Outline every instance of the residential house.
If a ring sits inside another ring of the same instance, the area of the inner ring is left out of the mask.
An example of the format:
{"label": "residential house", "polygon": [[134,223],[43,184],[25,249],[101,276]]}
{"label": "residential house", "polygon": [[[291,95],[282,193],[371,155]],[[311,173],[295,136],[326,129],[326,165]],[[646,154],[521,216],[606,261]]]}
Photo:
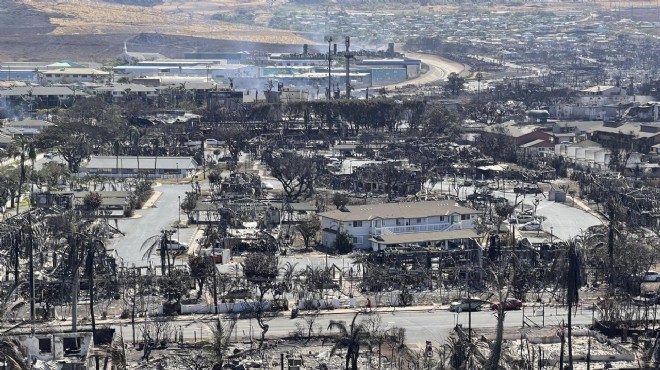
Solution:
{"label": "residential house", "polygon": [[512,121],[504,123],[486,126],[483,131],[490,134],[507,136],[513,138],[518,146],[540,139],[545,141],[554,142],[552,132],[545,131],[540,125],[528,124],[518,124]]}
{"label": "residential house", "polygon": [[527,143],[526,143],[519,146],[525,156],[535,155],[542,156],[548,156],[553,154],[555,149],[555,145],[550,141],[545,140],[541,139],[536,139]]}
{"label": "residential house", "polygon": [[92,156],[88,163],[81,169],[81,173],[107,177],[134,177],[138,175],[146,176],[154,178],[183,178],[193,176],[198,165],[192,157],[165,157],[143,156],[138,157],[134,156]]}
{"label": "residential house", "polygon": [[59,107],[70,106],[77,97],[86,97],[87,94],[68,87],[60,86],[51,86],[47,87],[37,86],[18,86],[3,90],[0,90],[0,108],[4,108],[22,106],[26,106],[30,109],[45,109]]}
{"label": "residential house", "polygon": [[558,121],[553,124],[552,131],[553,136],[555,137],[557,142],[561,143],[566,142],[579,142],[587,139],[591,129],[602,125],[602,122],[592,121]]}
{"label": "residential house", "polygon": [[357,248],[379,250],[398,245],[405,246],[414,245],[445,248],[461,245],[471,239],[479,237],[474,228],[474,223],[479,215],[479,211],[461,206],[452,201],[424,201],[422,202],[387,203],[353,206],[347,206],[341,209],[320,213],[322,236],[322,244],[327,247],[331,247],[335,241],[338,233],[346,232],[350,235],[353,245]]}
{"label": "residential house", "polygon": [[65,83],[88,82],[94,82],[103,81],[110,77],[110,73],[105,71],[91,68],[62,68],[58,69],[40,71],[40,79],[41,79],[50,83]]}
{"label": "residential house", "polygon": [[158,92],[156,88],[137,84],[111,84],[98,87],[93,90],[93,95],[101,96],[109,103],[120,103],[132,98],[136,97],[145,102],[149,102],[153,103],[158,97]]}
{"label": "residential house", "polygon": [[28,120],[14,121],[9,121],[0,129],[5,135],[13,137],[20,136],[28,136],[30,137],[35,136],[41,132],[47,127],[54,125],[49,122],[43,120],[27,119]]}
{"label": "residential house", "polygon": [[649,153],[653,146],[660,143],[660,125],[654,124],[631,123],[611,122],[605,122],[602,125],[592,128],[590,138],[594,141],[599,143],[606,147],[614,147],[623,143],[627,146],[631,145],[635,150],[641,153]]}

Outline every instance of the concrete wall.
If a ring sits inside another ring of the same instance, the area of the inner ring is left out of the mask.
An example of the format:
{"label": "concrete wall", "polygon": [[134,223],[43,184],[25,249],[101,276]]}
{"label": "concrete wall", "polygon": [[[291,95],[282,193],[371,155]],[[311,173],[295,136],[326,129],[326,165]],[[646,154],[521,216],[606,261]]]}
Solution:
{"label": "concrete wall", "polygon": [[[238,302],[234,303],[218,303],[218,313],[233,313],[248,312],[254,308],[255,302]],[[204,313],[213,313],[215,312],[213,303],[203,304],[181,305],[181,314]],[[268,302],[264,302],[263,307],[266,311],[272,309],[272,304]]]}

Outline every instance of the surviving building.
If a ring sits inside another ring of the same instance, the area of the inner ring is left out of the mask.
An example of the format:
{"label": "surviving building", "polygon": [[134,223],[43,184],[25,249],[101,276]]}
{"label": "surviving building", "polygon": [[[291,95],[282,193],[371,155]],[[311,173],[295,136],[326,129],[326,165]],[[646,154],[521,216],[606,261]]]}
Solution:
{"label": "surviving building", "polygon": [[474,223],[479,215],[479,211],[461,206],[452,201],[424,201],[420,202],[386,203],[368,205],[350,206],[339,209],[321,213],[322,244],[328,247],[332,246],[339,232],[346,232],[350,235],[353,245],[357,248],[379,250],[389,247],[402,246],[436,247],[443,248],[459,247],[478,237],[477,233],[474,229]]}

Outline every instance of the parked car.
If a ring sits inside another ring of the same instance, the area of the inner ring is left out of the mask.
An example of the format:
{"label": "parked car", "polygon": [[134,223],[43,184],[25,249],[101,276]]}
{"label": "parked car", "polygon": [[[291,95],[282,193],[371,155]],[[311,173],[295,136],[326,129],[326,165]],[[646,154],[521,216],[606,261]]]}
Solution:
{"label": "parked car", "polygon": [[660,296],[659,296],[654,292],[645,292],[640,295],[640,296],[632,298],[633,303],[639,306],[644,306],[655,305],[660,303]]}
{"label": "parked car", "polygon": [[519,215],[519,216],[512,218],[511,218],[510,222],[513,223],[522,224],[526,224],[535,221],[535,219],[533,216],[527,215]]}
{"label": "parked car", "polygon": [[262,181],[261,188],[264,190],[273,190],[274,188],[273,184],[269,182],[265,181],[263,183]]}
{"label": "parked car", "polygon": [[252,293],[249,289],[245,288],[240,288],[231,291],[221,296],[221,299],[247,299],[252,297]]}
{"label": "parked car", "polygon": [[538,231],[542,230],[542,226],[541,222],[536,221],[532,221],[525,224],[520,227],[520,230],[527,231]]}
{"label": "parked car", "polygon": [[462,299],[457,301],[451,302],[449,307],[449,311],[453,312],[474,311],[479,311],[483,305],[483,301],[476,299]]}
{"label": "parked car", "polygon": [[660,273],[659,273],[655,271],[649,271],[644,274],[643,279],[644,282],[655,282],[660,281]]}
{"label": "parked car", "polygon": [[205,142],[205,146],[210,147],[216,147],[222,145],[223,143],[215,139],[206,139]]}
{"label": "parked car", "polygon": [[541,194],[544,192],[537,186],[526,184],[527,185],[514,187],[514,193],[519,194]]}
{"label": "parked car", "polygon": [[165,244],[166,250],[173,251],[179,251],[184,252],[188,250],[188,245],[175,239],[171,239]]}
{"label": "parked car", "polygon": [[502,303],[498,301],[493,302],[490,307],[492,310],[496,310],[500,308],[501,305],[503,305],[503,309],[506,310],[514,310],[521,309],[522,307],[522,303],[520,300],[513,298],[508,298]]}

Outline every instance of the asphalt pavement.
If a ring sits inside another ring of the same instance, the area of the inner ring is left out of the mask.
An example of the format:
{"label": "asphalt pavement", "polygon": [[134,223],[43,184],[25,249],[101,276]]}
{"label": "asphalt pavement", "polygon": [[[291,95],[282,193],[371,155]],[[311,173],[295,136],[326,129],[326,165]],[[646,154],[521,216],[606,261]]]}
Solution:
{"label": "asphalt pavement", "polygon": [[[469,314],[465,312],[459,314],[447,311],[445,308],[439,309],[408,307],[406,308],[380,308],[371,313],[360,313],[359,319],[364,320],[371,316],[380,315],[382,329],[388,329],[396,326],[406,328],[406,336],[408,344],[422,344],[429,339],[435,345],[443,344],[452,331],[456,324],[460,324],[467,329],[469,325]],[[202,338],[208,339],[211,334],[211,326],[215,319],[216,315],[198,315],[174,318],[171,324],[176,333],[183,332],[184,342]],[[296,322],[305,327],[305,312],[295,319],[291,319],[288,311],[279,314],[266,322],[270,326],[265,338],[270,339],[290,336],[296,327]],[[526,325],[535,325],[556,326],[566,319],[567,312],[562,308],[556,309],[545,309],[545,319],[541,316],[533,316],[530,309],[525,310],[525,316],[533,321],[526,321]],[[353,310],[323,311],[315,320],[314,327],[320,327],[325,333],[330,320],[350,322],[357,311]],[[240,318],[235,327],[234,338],[240,340],[260,337],[260,330],[255,319]],[[492,329],[496,327],[496,318],[492,311],[479,311],[471,313],[471,324],[473,329]],[[513,329],[522,327],[523,311],[507,311],[504,327]],[[586,325],[592,322],[592,310],[578,310],[572,321],[574,325]],[[125,339],[132,338],[132,329],[130,323],[126,321],[120,324],[112,324],[118,333],[120,325]],[[139,326],[135,329],[139,334]],[[140,324],[142,319],[136,321]]]}
{"label": "asphalt pavement", "polygon": [[[112,238],[107,245],[107,249],[114,249],[120,258],[119,262],[129,266],[147,266],[149,260],[157,266],[161,263],[157,252],[148,260],[143,259],[144,252],[141,248],[142,244],[151,237],[159,235],[162,229],[172,229],[178,221],[180,216],[182,221],[186,220],[186,216],[183,212],[179,212],[179,197],[184,198],[186,192],[192,189],[189,183],[165,184],[155,186],[154,190],[162,193],[152,208],[136,210],[134,218],[123,218],[118,220],[118,227],[125,235]],[[186,244],[191,243],[196,228],[194,224],[190,227],[178,229],[172,237]],[[184,264],[181,258],[176,260],[176,264]]]}

